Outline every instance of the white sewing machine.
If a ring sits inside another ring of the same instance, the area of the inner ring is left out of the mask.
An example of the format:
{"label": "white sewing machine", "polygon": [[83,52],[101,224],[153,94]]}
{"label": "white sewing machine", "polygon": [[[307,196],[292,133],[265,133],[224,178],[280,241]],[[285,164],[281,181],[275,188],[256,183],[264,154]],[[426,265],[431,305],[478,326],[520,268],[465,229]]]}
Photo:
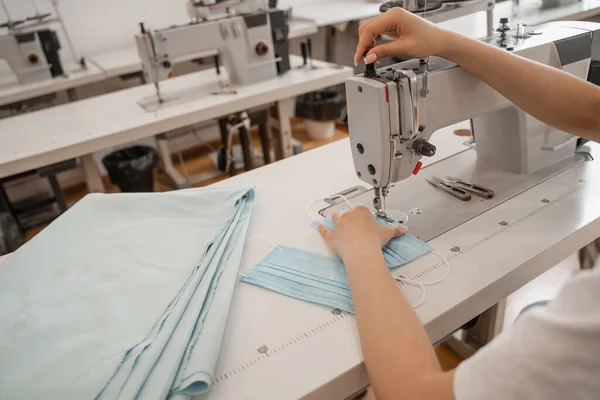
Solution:
{"label": "white sewing machine", "polygon": [[6,35],[0,37],[0,59],[4,59],[16,76],[19,83],[23,84],[41,81],[64,75],[59,54],[60,46],[56,32],[48,29],[41,29],[25,32],[10,32]]}
{"label": "white sewing machine", "polygon": [[[485,83],[456,65],[444,59],[433,57],[429,60],[412,60],[376,70],[373,65],[366,66],[365,74],[346,80],[347,113],[355,172],[359,178],[374,188],[373,208],[383,217],[387,208],[405,210],[405,202],[413,196],[422,197],[428,209],[444,208],[434,204],[428,204],[426,193],[394,192],[393,184],[419,172],[422,157],[434,156],[436,148],[427,141],[434,131],[470,118],[476,142],[476,154],[463,156],[474,159],[466,169],[467,160],[449,162],[445,173],[496,190],[495,199],[474,203],[458,216],[441,218],[445,223],[428,224],[423,221],[411,228],[427,240],[485,211],[582,160],[584,156],[576,154],[577,138],[568,133],[551,128],[522,111]],[[549,24],[527,31],[523,25],[516,30],[510,30],[507,19],[503,18],[499,27],[500,35],[487,39],[488,43],[527,58],[562,70],[587,80],[590,63],[600,56],[600,24],[571,22]],[[516,179],[529,180],[529,184],[517,185],[507,183]],[[428,214],[439,221],[437,212]],[[435,191],[434,187],[426,187],[426,192]]]}
{"label": "white sewing machine", "polygon": [[158,100],[162,103],[159,82],[172,76],[173,61],[183,55],[205,52],[211,50],[216,50],[228,74],[230,86],[245,85],[270,79],[289,70],[288,26],[284,11],[271,7],[265,0],[256,0],[248,2],[240,2],[205,0],[190,3],[192,21],[188,24],[149,32],[141,23],[141,33],[135,37],[146,80],[155,84]]}

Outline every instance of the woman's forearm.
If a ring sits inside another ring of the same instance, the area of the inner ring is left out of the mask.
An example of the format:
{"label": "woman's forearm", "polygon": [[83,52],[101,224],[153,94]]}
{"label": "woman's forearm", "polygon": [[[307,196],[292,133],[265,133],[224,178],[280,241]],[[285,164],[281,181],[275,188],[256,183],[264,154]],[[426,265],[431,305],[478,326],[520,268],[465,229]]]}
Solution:
{"label": "woman's forearm", "polygon": [[446,32],[443,50],[439,55],[456,63],[485,82],[533,117],[547,124],[570,133],[595,141],[600,141],[600,87],[550,67],[511,54],[506,51],[454,33]]}
{"label": "woman's forearm", "polygon": [[452,399],[452,372],[443,374],[429,339],[418,317],[397,286],[384,260],[380,248],[357,249],[357,250],[344,258],[352,293],[363,355],[375,394],[378,400],[393,399]]}

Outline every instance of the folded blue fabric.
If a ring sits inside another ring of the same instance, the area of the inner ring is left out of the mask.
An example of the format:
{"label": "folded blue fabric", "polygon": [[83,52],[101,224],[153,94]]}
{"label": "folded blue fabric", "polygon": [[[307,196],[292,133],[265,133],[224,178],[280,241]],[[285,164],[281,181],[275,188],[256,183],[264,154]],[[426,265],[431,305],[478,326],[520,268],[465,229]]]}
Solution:
{"label": "folded blue fabric", "polygon": [[[240,281],[258,286],[298,299],[324,305],[354,313],[354,309],[348,280],[342,260],[313,253],[285,246],[280,246],[274,249],[249,270]],[[392,239],[382,250],[384,258],[389,268],[393,268],[407,263],[427,253],[432,250],[431,246],[409,234]],[[321,222],[333,231],[334,225],[330,217],[311,224],[316,229]],[[378,219],[380,223],[390,225],[385,221]]]}
{"label": "folded blue fabric", "polygon": [[250,187],[192,189],[173,192],[100,195],[88,195],[5,261],[0,268],[0,398],[96,399],[133,398],[160,398],[201,393],[209,389],[217,360],[251,211],[253,192]]}

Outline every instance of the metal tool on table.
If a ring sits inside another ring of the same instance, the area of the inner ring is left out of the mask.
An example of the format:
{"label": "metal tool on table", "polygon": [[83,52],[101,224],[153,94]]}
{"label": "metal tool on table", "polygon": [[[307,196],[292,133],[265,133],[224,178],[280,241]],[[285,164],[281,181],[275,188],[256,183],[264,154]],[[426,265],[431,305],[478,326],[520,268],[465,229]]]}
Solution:
{"label": "metal tool on table", "polygon": [[191,23],[159,30],[148,30],[140,23],[141,31],[135,38],[145,77],[148,82],[154,83],[159,102],[163,101],[160,89],[160,81],[172,77],[173,65],[182,56],[216,50],[229,76],[229,83],[233,86],[252,84],[276,77],[290,69],[288,36],[289,28],[285,11],[270,6],[267,1],[259,0],[241,1],[191,0],[189,4]]}
{"label": "metal tool on table", "polygon": [[303,65],[297,68],[304,68],[308,66],[312,69],[313,69],[317,68],[313,66],[312,47],[312,39],[308,38],[304,41],[300,42],[301,52],[302,57],[303,59]]}
{"label": "metal tool on table", "polygon": [[451,195],[463,201],[467,201],[471,200],[471,195],[464,190],[448,182],[436,177],[431,178],[427,180],[430,184],[440,189],[445,191]]}
{"label": "metal tool on table", "polygon": [[480,185],[470,183],[460,179],[449,176],[446,176],[443,180],[445,183],[450,184],[457,188],[473,194],[486,199],[492,199],[495,195],[495,191],[487,188]]}
{"label": "metal tool on table", "polygon": [[[577,137],[548,126],[528,115],[479,79],[448,60],[432,56],[428,64],[425,60],[411,60],[378,69],[372,64],[366,65],[364,73],[346,80],[347,115],[355,173],[362,180],[374,187],[373,206],[379,215],[385,216],[385,200],[393,184],[418,173],[422,165],[421,158],[434,156],[437,148],[429,142],[430,136],[439,129],[471,118],[473,131],[477,139],[476,151],[478,163],[518,174],[531,174],[559,163],[575,154]],[[552,67],[562,69],[582,79],[588,79],[588,67],[600,63],[600,24],[585,22],[556,22],[535,27],[535,32],[542,35],[524,35],[516,30],[505,30],[483,41],[491,45]],[[463,198],[471,194],[489,198],[494,195],[491,190],[456,179],[448,178],[443,180],[432,180],[431,184]],[[590,75],[591,82],[597,79]]]}

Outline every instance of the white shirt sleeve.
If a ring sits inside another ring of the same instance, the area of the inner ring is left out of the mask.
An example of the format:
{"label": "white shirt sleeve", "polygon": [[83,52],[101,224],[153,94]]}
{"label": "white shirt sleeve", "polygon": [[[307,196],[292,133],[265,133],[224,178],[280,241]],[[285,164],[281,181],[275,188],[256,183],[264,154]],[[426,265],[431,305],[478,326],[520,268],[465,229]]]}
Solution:
{"label": "white shirt sleeve", "polygon": [[566,284],[558,296],[547,305],[529,310],[519,317],[511,328],[502,333],[473,356],[459,365],[454,375],[454,394],[456,400],[509,400],[513,399],[540,400],[559,400],[600,399],[600,265],[593,270],[582,272]]}

